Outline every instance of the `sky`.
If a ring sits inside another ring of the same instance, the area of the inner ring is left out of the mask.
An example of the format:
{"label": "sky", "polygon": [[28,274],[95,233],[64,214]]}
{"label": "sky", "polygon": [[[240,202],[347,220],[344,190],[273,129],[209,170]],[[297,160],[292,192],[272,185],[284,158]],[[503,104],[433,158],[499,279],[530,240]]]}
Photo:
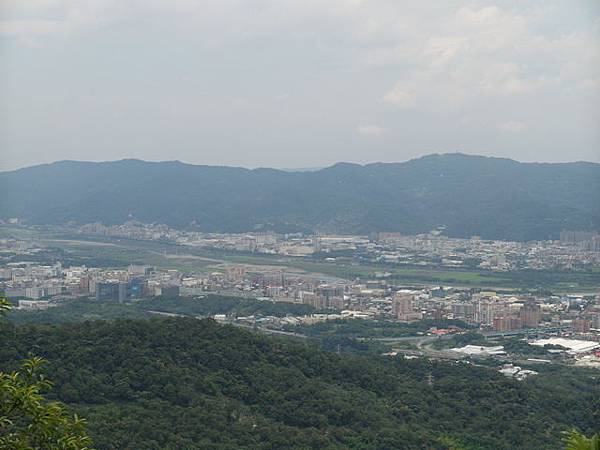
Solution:
{"label": "sky", "polygon": [[66,159],[99,161],[132,158],[151,160],[177,160],[197,164],[292,168],[322,167],[338,162],[402,161],[432,153],[459,152],[511,158],[522,161],[600,161],[600,0],[493,1],[431,0],[0,0],[0,171]]}

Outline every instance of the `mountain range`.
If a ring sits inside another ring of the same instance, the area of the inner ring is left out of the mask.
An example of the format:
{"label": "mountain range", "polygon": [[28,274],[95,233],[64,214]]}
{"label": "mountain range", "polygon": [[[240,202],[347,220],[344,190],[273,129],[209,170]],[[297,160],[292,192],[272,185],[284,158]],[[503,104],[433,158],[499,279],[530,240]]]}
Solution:
{"label": "mountain range", "polygon": [[209,232],[242,232],[262,230],[285,232],[364,233],[387,231],[417,234],[441,227],[448,236],[463,237],[478,235],[485,239],[538,240],[558,237],[561,229],[600,230],[600,164],[585,162],[561,163],[523,163],[512,160],[454,153],[429,155],[402,163],[375,163],[365,165],[342,163],[318,170],[293,172],[266,168],[253,169],[185,164],[177,161],[151,162],[136,160],[97,162],[64,161],[0,173],[0,218],[18,217],[31,224],[90,223],[118,224],[130,220],[162,223],[179,228],[191,227]]}

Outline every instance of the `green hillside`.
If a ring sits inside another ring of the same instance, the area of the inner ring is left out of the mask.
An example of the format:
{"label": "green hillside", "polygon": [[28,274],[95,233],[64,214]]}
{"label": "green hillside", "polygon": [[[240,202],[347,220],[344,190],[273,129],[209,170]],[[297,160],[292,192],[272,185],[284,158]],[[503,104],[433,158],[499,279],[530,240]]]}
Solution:
{"label": "green hillside", "polygon": [[592,371],[553,368],[523,382],[510,381],[493,370],[461,364],[340,355],[324,352],[304,343],[263,336],[206,320],[177,318],[144,321],[88,322],[78,324],[43,326],[1,325],[0,370],[16,367],[19,359],[34,354],[50,360],[47,373],[56,383],[52,393],[86,418],[97,449],[437,449],[454,448],[499,450],[560,448],[561,431],[576,427],[589,434],[600,427],[600,388],[598,375]]}

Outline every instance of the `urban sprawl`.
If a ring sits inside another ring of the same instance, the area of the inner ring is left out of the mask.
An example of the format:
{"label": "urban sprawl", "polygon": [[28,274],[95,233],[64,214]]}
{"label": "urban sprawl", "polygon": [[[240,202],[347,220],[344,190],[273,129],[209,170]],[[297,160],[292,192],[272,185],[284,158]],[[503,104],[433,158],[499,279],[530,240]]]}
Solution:
{"label": "urban sprawl", "polygon": [[[407,236],[396,233],[378,233],[367,236],[314,235],[261,233],[220,234],[175,230],[165,226],[130,222],[119,226],[92,224],[68,229],[79,236],[120,238],[171,243],[184,253],[186,249],[208,249],[246,254],[280,255],[292,261],[287,266],[248,263],[224,262],[197,273],[138,264],[118,268],[75,266],[64,266],[59,262],[47,264],[35,258],[43,249],[43,245],[19,238],[0,239],[0,290],[22,310],[42,310],[80,298],[88,298],[92,301],[132,302],[151,297],[178,298],[182,301],[200,301],[209,294],[251,298],[271,302],[286,302],[312,306],[316,312],[308,315],[283,317],[255,316],[246,317],[214,316],[215,320],[267,330],[293,330],[295,325],[308,325],[329,320],[352,319],[398,323],[460,321],[468,326],[469,330],[459,326],[433,326],[423,334],[423,339],[454,336],[474,330],[489,336],[519,336],[530,345],[547,346],[559,361],[600,368],[600,295],[596,292],[569,292],[553,293],[538,289],[527,291],[478,288],[461,285],[420,285],[402,283],[401,279],[391,277],[386,267],[423,267],[470,268],[493,273],[520,270],[597,268],[600,264],[600,234],[567,230],[555,241],[517,242],[485,240],[475,236],[470,239],[447,238],[440,229],[419,236]],[[349,279],[295,269],[292,262],[308,258],[330,263],[375,264],[382,269],[364,277]],[[407,350],[400,347],[388,354],[408,357],[437,356],[457,359],[474,356],[495,357],[507,354],[502,345],[467,345],[440,352],[426,347]],[[505,364],[499,369],[508,376],[522,378],[536,372]],[[541,363],[551,360],[537,359]]]}

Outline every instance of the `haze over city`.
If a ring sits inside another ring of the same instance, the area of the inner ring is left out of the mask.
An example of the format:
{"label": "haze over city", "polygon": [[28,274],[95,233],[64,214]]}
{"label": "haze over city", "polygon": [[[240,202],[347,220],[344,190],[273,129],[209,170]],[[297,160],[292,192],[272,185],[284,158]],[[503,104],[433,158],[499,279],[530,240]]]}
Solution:
{"label": "haze over city", "polygon": [[0,10],[0,43],[4,68],[0,74],[0,146],[0,171],[57,160],[174,159],[196,164],[291,168],[322,167],[338,162],[402,161],[430,153],[460,152],[513,158],[520,161],[600,161],[600,4],[596,1],[469,1],[371,2],[358,0],[259,2],[219,1],[89,1],[49,0],[41,2],[4,1]]}
{"label": "haze over city", "polygon": [[600,450],[600,0],[0,0],[0,450],[425,450]]}

